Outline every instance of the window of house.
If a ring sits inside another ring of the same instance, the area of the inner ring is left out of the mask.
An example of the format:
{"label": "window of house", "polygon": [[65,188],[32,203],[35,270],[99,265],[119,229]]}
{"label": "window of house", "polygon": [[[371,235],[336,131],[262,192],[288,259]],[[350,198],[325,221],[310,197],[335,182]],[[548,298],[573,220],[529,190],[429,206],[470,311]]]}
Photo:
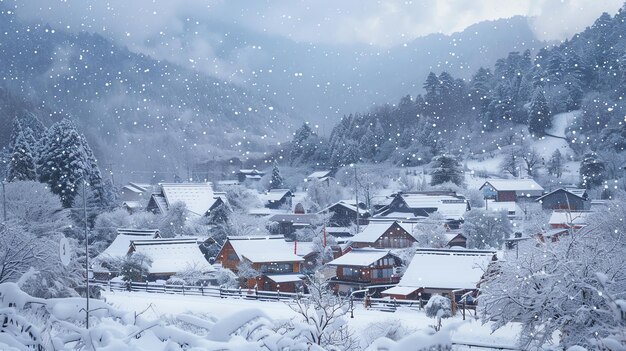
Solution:
{"label": "window of house", "polygon": [[360,269],[353,268],[347,267],[343,267],[343,276],[348,277],[355,278],[359,278],[361,274]]}
{"label": "window of house", "polygon": [[260,265],[260,271],[263,273],[289,273],[293,272],[293,267],[292,263],[265,263]]}

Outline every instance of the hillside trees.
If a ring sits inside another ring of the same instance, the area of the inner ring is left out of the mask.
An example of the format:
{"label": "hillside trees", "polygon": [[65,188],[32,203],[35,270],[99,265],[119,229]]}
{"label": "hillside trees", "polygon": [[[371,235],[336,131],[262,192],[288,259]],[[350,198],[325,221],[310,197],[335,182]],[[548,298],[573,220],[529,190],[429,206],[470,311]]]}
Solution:
{"label": "hillside trees", "polygon": [[436,185],[448,182],[458,185],[462,185],[464,182],[464,174],[458,161],[455,157],[444,154],[434,157],[431,174],[431,185]]}

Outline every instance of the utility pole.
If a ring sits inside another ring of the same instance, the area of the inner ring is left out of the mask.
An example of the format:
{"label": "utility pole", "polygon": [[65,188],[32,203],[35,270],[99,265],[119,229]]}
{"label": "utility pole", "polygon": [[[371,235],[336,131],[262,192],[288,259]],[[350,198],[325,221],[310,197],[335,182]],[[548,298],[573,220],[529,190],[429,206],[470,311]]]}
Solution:
{"label": "utility pole", "polygon": [[3,193],[3,215],[4,221],[6,224],[7,218],[6,199],[5,181],[3,180],[1,181]]}
{"label": "utility pole", "polygon": [[356,223],[357,235],[360,231],[360,224],[359,222],[360,218],[359,210],[358,191],[358,187],[357,168],[355,163],[354,165],[354,172],[355,188],[355,192],[356,212]]}
{"label": "utility pole", "polygon": [[88,229],[87,216],[86,195],[85,190],[87,183],[83,177],[83,184],[82,191],[83,201],[84,223],[85,247],[85,258],[86,280],[86,328],[89,329],[89,295],[90,291],[89,280],[89,256],[88,247],[89,249],[88,240]]}

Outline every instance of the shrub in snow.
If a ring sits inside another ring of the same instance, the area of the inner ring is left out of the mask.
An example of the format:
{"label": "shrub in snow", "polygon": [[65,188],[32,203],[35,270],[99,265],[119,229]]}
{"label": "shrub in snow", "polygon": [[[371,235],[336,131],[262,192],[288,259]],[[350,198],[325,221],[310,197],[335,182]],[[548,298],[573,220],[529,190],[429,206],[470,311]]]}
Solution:
{"label": "shrub in snow", "polygon": [[143,254],[139,253],[134,253],[121,259],[118,262],[120,274],[124,281],[142,282],[147,278],[152,262],[151,258]]}
{"label": "shrub in snow", "polygon": [[[183,285],[181,284],[197,286],[203,285],[207,285],[209,281],[214,279],[213,273],[204,272],[194,266],[185,269],[177,273],[168,280],[168,284],[174,284]],[[170,283],[170,281],[177,281],[180,283]]]}
{"label": "shrub in snow", "polygon": [[227,288],[236,288],[240,286],[237,280],[237,277],[231,270],[222,268],[215,271],[215,278],[218,285]]}
{"label": "shrub in snow", "polygon": [[441,319],[448,318],[452,316],[452,308],[450,299],[446,297],[439,295],[432,295],[428,301],[425,307],[425,311],[427,316],[435,319],[437,324],[433,327],[438,332],[441,328]]}
{"label": "shrub in snow", "polygon": [[368,324],[363,331],[363,335],[367,342],[367,344],[370,344],[376,340],[381,338],[385,338],[390,340],[397,341],[416,331],[404,325],[399,319],[388,319]]}

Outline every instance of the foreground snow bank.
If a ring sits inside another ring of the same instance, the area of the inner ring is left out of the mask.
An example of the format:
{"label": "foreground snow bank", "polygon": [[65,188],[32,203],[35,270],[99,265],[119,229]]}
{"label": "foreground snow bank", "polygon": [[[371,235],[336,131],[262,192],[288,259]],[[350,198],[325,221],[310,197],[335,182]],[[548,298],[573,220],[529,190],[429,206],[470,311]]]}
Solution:
{"label": "foreground snow bank", "polygon": [[[336,346],[330,345],[323,348],[310,342],[306,325],[295,323],[290,326],[273,320],[258,308],[241,310],[219,319],[210,317],[204,318],[187,314],[176,315],[166,321],[160,319],[152,320],[143,317],[141,313],[118,310],[100,300],[90,300],[90,328],[85,328],[85,300],[80,298],[42,299],[33,297],[25,293],[15,283],[2,283],[0,287],[0,316],[5,322],[0,328],[0,349],[5,350],[138,350],[154,351],[189,350],[239,350],[243,351],[306,350],[342,350]],[[435,346],[448,350],[451,345],[449,329],[433,335],[423,333],[411,335],[398,341],[380,338],[367,350],[427,350]]]}

